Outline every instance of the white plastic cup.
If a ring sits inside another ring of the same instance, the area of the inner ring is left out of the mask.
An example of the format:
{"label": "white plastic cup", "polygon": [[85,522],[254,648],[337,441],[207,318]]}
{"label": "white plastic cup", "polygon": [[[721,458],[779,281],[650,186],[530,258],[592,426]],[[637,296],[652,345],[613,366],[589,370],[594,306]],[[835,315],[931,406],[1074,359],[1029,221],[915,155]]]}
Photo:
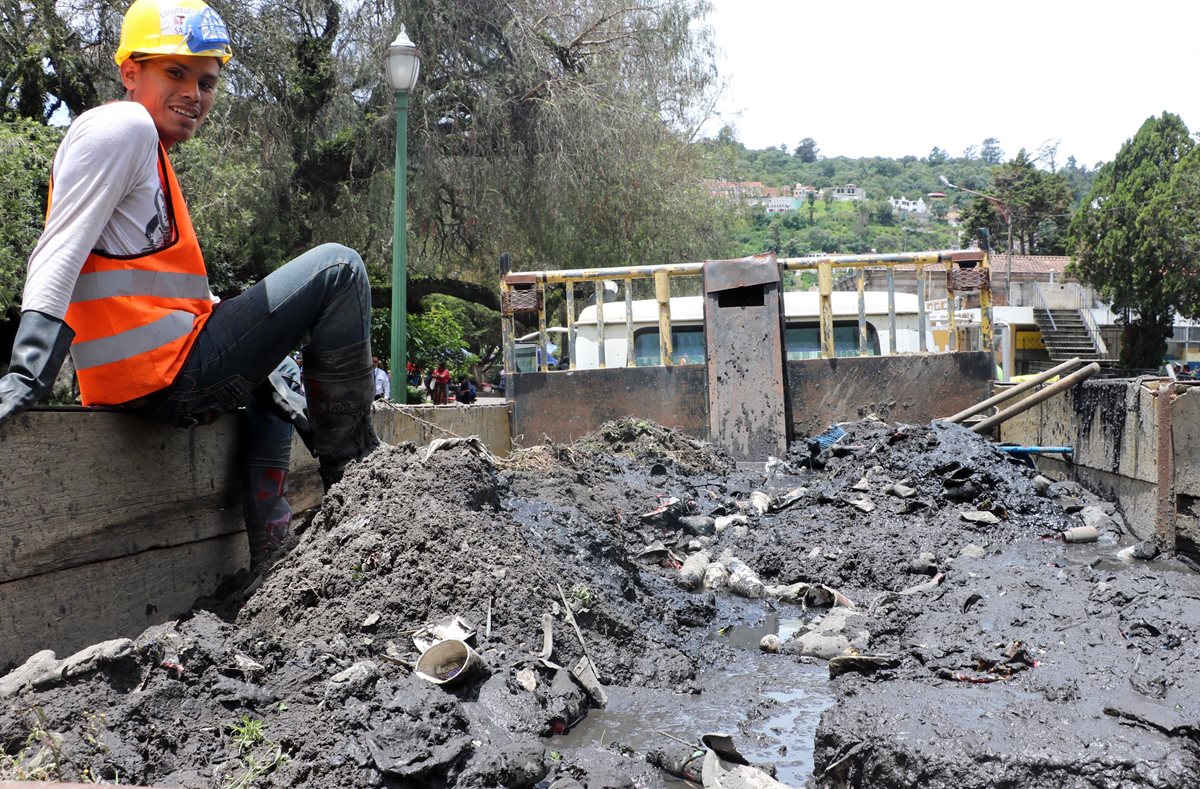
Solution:
{"label": "white plastic cup", "polygon": [[483,661],[480,655],[462,640],[448,639],[435,644],[422,654],[415,667],[414,673],[425,680],[437,684],[446,684],[456,682],[473,673],[482,667]]}

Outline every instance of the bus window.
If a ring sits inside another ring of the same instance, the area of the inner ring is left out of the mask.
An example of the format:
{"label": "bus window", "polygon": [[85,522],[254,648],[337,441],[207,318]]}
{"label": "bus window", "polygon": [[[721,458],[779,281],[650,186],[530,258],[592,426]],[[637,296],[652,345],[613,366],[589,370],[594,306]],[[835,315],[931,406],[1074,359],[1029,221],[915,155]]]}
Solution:
{"label": "bus window", "polygon": [[[786,358],[790,360],[820,358],[822,350],[819,323],[806,323],[802,324],[788,324],[785,333]],[[839,357],[858,356],[859,329],[857,322],[834,322],[834,339],[835,355]],[[867,322],[867,355],[880,355],[880,345],[878,335],[874,326]]]}
{"label": "bus window", "polygon": [[[671,333],[672,343],[672,360],[674,365],[693,364],[701,364],[705,362],[705,335],[703,327],[699,326],[673,328]],[[635,366],[658,366],[661,362],[659,342],[660,335],[657,327],[636,330],[634,337]]]}

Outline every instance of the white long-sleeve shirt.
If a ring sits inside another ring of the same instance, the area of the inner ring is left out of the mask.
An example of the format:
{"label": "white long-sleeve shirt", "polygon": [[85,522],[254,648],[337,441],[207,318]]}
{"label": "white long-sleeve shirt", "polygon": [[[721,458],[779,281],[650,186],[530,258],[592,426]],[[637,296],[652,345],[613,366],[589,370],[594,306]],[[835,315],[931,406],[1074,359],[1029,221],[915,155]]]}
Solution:
{"label": "white long-sleeve shirt", "polygon": [[140,254],[161,247],[170,236],[166,206],[158,170],[158,133],[149,112],[137,102],[118,101],[87,111],[74,120],[54,157],[51,208],[45,228],[30,257],[21,309],[35,310],[60,319],[64,317],[81,268],[93,249],[117,256]]}

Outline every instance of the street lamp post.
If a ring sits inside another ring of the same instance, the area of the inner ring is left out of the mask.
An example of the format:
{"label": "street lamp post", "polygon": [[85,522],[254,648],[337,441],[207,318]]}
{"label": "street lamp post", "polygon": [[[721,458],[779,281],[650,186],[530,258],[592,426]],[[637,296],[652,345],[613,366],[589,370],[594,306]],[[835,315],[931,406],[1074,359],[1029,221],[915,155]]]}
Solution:
{"label": "street lamp post", "polygon": [[1007,205],[1001,199],[980,192],[953,184],[942,174],[939,179],[944,185],[950,188],[976,195],[992,203],[1000,212],[1007,225],[1008,237],[1008,242],[1006,260],[1006,298],[1008,306],[1012,306],[1012,264],[1013,226],[1011,214]]}
{"label": "street lamp post", "polygon": [[395,397],[406,391],[407,339],[407,161],[408,105],[409,95],[415,87],[420,69],[420,53],[401,25],[400,33],[390,45],[387,56],[387,77],[395,95],[396,107],[396,127],[394,193],[393,256],[391,284],[391,389]]}

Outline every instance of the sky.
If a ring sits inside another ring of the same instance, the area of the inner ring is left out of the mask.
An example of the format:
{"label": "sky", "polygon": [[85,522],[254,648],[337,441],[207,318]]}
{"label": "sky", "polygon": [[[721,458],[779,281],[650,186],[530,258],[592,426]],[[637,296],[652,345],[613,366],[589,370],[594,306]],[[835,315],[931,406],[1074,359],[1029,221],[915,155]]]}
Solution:
{"label": "sky", "polygon": [[935,145],[955,157],[989,137],[997,139],[1007,161],[1023,147],[1032,153],[1057,141],[1056,163],[1061,167],[1072,154],[1080,166],[1110,161],[1147,118],[1168,111],[1180,116],[1191,130],[1200,132],[1200,4],[1187,0],[1160,0],[1080,2],[1073,0],[1011,0],[991,3],[974,0],[893,0],[711,0],[718,65],[726,85],[710,135],[724,123],[734,126],[738,140],[752,150],[785,144],[790,152],[806,136],[815,140],[822,156],[927,156]]}

